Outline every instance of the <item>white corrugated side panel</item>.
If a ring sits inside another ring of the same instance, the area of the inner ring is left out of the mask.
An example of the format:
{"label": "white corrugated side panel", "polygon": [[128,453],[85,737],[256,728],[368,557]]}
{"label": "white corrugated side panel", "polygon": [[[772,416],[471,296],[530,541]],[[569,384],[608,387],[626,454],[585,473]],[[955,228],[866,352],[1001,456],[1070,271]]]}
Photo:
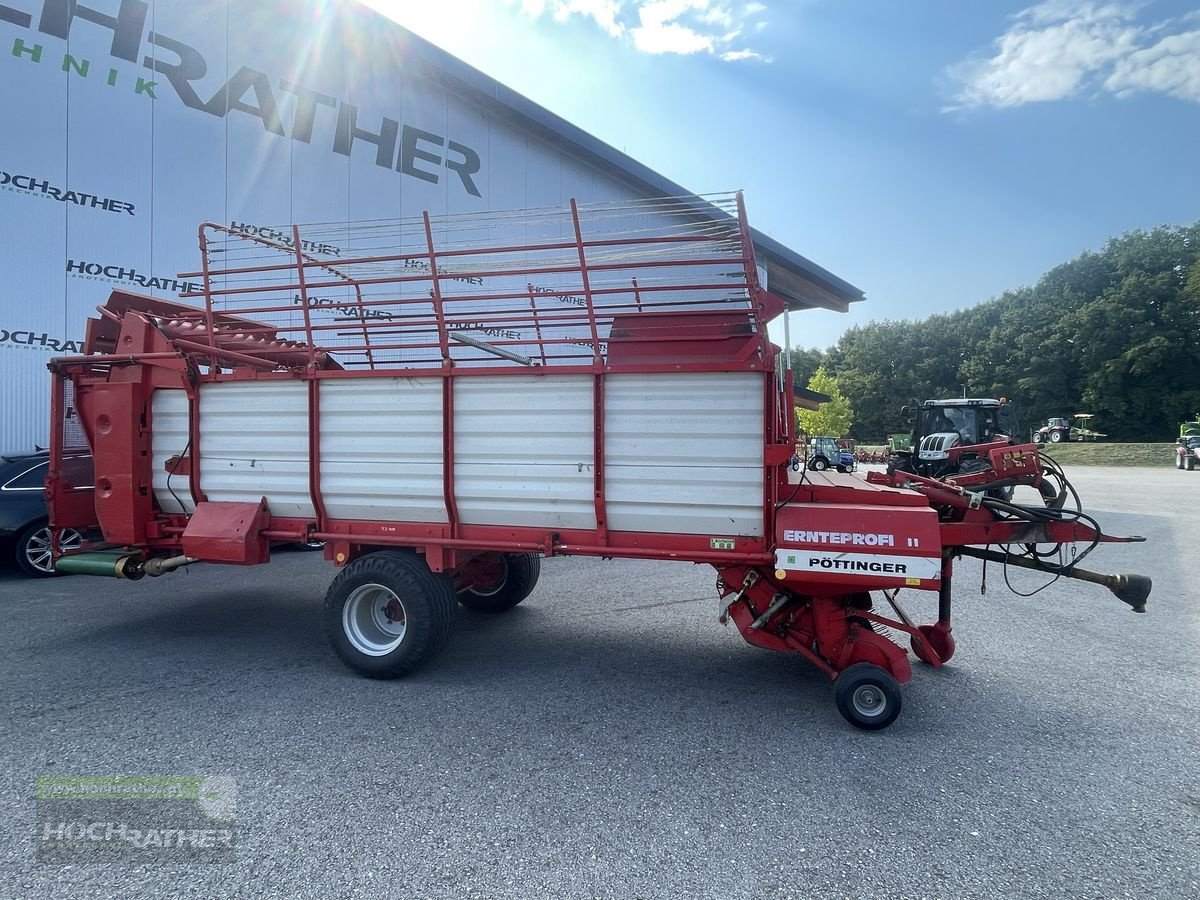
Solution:
{"label": "white corrugated side panel", "polygon": [[336,518],[443,523],[448,521],[443,492],[442,439],[442,378],[381,377],[322,381],[320,390],[321,476],[322,494],[327,514]]}
{"label": "white corrugated side panel", "polygon": [[608,526],[611,530],[662,533],[761,536],[763,532],[763,374],[743,373],[632,374],[608,376],[605,392],[605,486]]}
{"label": "white corrugated side panel", "polygon": [[519,525],[553,528],[595,528],[594,485],[594,422],[592,377],[586,376],[508,376],[459,378],[454,381],[455,473],[456,498],[461,522],[472,524]]}
{"label": "white corrugated side panel", "polygon": [[189,431],[189,405],[186,392],[182,390],[159,389],[153,392],[151,404],[151,425],[152,483],[155,496],[162,510],[170,513],[193,512],[194,506],[190,493],[190,478],[185,475],[169,475],[165,467],[166,461],[174,456],[181,456],[188,449]]}
{"label": "white corrugated side panel", "polygon": [[244,382],[203,384],[200,397],[201,489],[210,501],[255,501],[265,496],[274,517],[311,517],[315,514],[308,487],[308,410],[307,383],[300,381]]}

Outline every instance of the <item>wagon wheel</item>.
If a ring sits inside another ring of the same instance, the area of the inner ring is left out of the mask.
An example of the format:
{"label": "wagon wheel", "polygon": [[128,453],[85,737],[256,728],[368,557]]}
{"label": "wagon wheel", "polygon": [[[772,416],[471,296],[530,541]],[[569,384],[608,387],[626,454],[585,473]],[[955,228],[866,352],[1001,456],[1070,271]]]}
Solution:
{"label": "wagon wheel", "polygon": [[371,678],[395,678],[410,674],[439,653],[454,629],[455,599],[452,581],[443,573],[434,574],[422,559],[413,553],[389,550],[372,553],[354,560],[334,579],[325,598],[324,615],[326,631],[336,653],[354,671]]}
{"label": "wagon wheel", "polygon": [[501,613],[513,608],[529,596],[535,588],[540,576],[540,556],[532,553],[518,554],[488,554],[470,562],[463,573],[471,577],[471,585],[457,594],[458,602],[471,611],[487,613]]}
{"label": "wagon wheel", "polygon": [[835,703],[840,714],[854,726],[864,730],[880,730],[887,727],[899,716],[902,705],[901,692],[898,684],[891,674],[878,666],[865,662],[855,664],[840,672],[834,682]]}

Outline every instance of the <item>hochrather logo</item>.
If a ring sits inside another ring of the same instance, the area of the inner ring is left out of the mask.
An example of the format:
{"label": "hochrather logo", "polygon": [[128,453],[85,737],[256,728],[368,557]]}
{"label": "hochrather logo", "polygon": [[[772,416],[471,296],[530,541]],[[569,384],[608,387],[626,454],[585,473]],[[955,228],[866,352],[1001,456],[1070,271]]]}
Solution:
{"label": "hochrather logo", "polygon": [[[47,199],[84,207],[96,208],[109,212],[122,214],[135,215],[135,205],[128,202],[64,188],[38,176],[23,174],[14,174],[0,169],[0,189],[31,195],[39,195]],[[0,7],[0,17],[4,8]]]}
{"label": "hochrather logo", "polygon": [[[112,33],[110,55],[113,60],[139,64],[164,79],[185,107],[223,119],[231,111],[259,118],[265,131],[303,143],[311,143],[318,128],[324,131],[334,153],[350,157],[355,141],[373,146],[376,165],[419,180],[438,185],[445,169],[467,194],[482,197],[474,177],[483,165],[478,151],[445,135],[427,131],[386,116],[365,128],[357,106],[309,87],[244,66],[228,66],[232,76],[205,100],[197,90],[211,68],[201,52],[183,41],[147,29],[150,6],[143,0],[121,0],[115,15],[88,7],[75,0],[43,0],[35,31],[66,42],[76,21],[85,20],[87,28],[102,28]],[[65,52],[61,60],[62,72],[85,78],[97,77],[113,88],[130,80],[115,66],[93,68],[91,60]],[[40,65],[47,56],[45,45],[17,36],[11,48],[11,56]],[[33,13],[0,4],[0,20],[33,31]],[[160,82],[137,75],[132,88],[135,94],[157,101]],[[290,123],[285,124],[276,90],[292,96]],[[141,55],[144,42],[154,48],[149,55]]]}
{"label": "hochrather logo", "polygon": [[0,328],[0,347],[8,349],[31,350],[41,350],[77,354],[81,352],[82,342],[54,336],[46,332]]}
{"label": "hochrather logo", "polygon": [[201,291],[203,285],[170,277],[158,277],[140,273],[137,269],[82,260],[67,259],[66,270],[68,276],[83,279],[135,285],[145,288],[172,292],[179,294]]}
{"label": "hochrather logo", "polygon": [[[232,221],[229,226],[232,230],[289,247],[293,247],[293,236],[289,233],[273,227],[255,225],[236,221]],[[307,253],[329,256],[341,256],[341,248],[334,245],[312,241],[301,238],[301,250]]]}

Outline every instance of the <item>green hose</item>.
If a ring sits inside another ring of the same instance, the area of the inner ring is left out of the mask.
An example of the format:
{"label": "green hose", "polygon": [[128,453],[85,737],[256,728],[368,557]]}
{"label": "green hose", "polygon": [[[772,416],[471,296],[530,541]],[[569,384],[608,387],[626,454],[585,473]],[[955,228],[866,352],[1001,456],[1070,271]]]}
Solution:
{"label": "green hose", "polygon": [[93,551],[80,553],[62,557],[58,560],[55,567],[57,572],[69,574],[79,574],[112,577],[119,577],[119,564],[122,560],[130,555],[128,551],[112,550],[113,551]]}

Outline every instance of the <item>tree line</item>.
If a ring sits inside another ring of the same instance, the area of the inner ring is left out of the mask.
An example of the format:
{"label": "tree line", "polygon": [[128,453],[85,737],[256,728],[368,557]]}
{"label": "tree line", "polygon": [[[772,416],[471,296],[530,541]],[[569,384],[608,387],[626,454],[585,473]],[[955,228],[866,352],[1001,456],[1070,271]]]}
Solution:
{"label": "tree line", "polygon": [[855,418],[849,435],[865,442],[879,442],[889,433],[905,430],[899,408],[918,400],[951,397],[1006,397],[1015,404],[1027,432],[1047,418],[1085,412],[1095,414],[1092,427],[1119,441],[1173,440],[1180,421],[1193,418],[1200,408],[1200,224],[1132,231],[1109,240],[1101,252],[1086,252],[1044,274],[1034,286],[1015,289],[970,308],[921,320],[881,321],[851,328],[828,350],[793,348],[792,361],[796,384],[804,387],[822,366],[849,401]]}

